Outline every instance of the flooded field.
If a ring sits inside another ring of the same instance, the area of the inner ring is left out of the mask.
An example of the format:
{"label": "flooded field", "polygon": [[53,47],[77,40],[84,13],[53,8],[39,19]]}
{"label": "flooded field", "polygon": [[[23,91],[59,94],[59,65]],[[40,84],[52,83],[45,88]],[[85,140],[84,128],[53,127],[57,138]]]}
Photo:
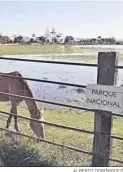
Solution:
{"label": "flooded field", "polygon": [[[56,81],[70,83],[80,84],[85,85],[93,83],[96,83],[97,73],[97,68],[93,67],[76,66],[55,64],[40,63],[36,63],[11,61],[1,60],[0,65],[0,72],[7,72],[18,71],[25,77],[40,79]],[[83,99],[84,101],[85,95],[85,90],[80,88],[68,86],[50,84],[38,82],[30,81],[28,81],[28,82],[36,97],[42,99],[42,100],[46,100],[64,103],[80,106],[84,106]],[[41,59],[50,60],[61,61],[61,58],[58,58],[64,56],[62,53],[62,55],[58,54],[54,56],[49,55],[45,55],[41,54],[43,55],[22,55],[6,56],[9,57],[19,58],[34,59]],[[123,70],[119,70],[118,73],[118,80],[117,85],[121,85],[123,82]],[[43,105],[46,107],[55,108],[56,106],[45,104]],[[62,61],[71,61],[68,59],[66,59],[62,58]],[[80,60],[78,61],[82,62],[84,61]],[[72,60],[73,61],[77,62],[75,61],[77,60]],[[92,62],[87,62],[90,63],[94,63]],[[80,54],[80,56],[82,55],[84,54]],[[96,62],[96,58],[95,56],[95,60]],[[119,64],[122,65],[122,63]]]}

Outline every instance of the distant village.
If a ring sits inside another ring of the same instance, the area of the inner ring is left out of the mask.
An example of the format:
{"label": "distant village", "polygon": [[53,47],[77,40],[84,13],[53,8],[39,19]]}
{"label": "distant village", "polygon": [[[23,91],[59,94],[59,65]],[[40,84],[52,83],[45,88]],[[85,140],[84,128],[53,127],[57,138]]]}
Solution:
{"label": "distant village", "polygon": [[58,33],[54,30],[56,29],[52,29],[52,31],[49,31],[47,28],[44,34],[45,35],[39,36],[38,37],[34,34],[33,33],[31,37],[28,37],[20,35],[15,35],[11,37],[9,37],[6,35],[1,35],[0,33],[0,44],[37,44],[60,44],[77,45],[97,45],[101,44],[106,45],[114,45],[112,44],[119,45],[123,45],[123,39],[119,40],[116,40],[114,37],[104,38],[100,36],[99,36],[96,38],[76,38],[70,35],[66,36],[65,37],[62,33]]}

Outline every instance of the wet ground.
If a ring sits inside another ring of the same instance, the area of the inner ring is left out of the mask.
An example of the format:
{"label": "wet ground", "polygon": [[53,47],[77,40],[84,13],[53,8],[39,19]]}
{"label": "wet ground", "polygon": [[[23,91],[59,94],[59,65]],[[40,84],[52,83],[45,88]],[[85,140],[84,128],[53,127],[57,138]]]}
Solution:
{"label": "wet ground", "polygon": [[[19,71],[23,76],[24,77],[36,78],[40,79],[56,81],[70,83],[80,84],[85,85],[89,84],[96,83],[97,73],[97,68],[93,67],[76,66],[55,64],[42,63],[38,63],[22,62],[1,60],[0,63],[0,72],[6,72]],[[79,106],[84,106],[83,101],[85,97],[85,90],[81,88],[74,87],[68,86],[58,85],[43,83],[31,81],[28,81],[28,82],[36,97],[41,99],[46,100],[64,103],[71,104]],[[59,61],[57,60],[66,61],[71,61],[68,59],[60,59],[59,56],[62,57],[67,54],[56,54],[55,56],[45,55],[41,54],[43,55],[22,55],[6,56],[9,57],[21,58],[32,59],[39,59],[52,60]],[[119,70],[118,73],[118,78],[117,85],[122,85],[123,83],[123,70]],[[55,108],[56,106],[46,104],[43,106],[48,107],[50,107]],[[73,60],[71,60],[75,62],[77,61]],[[82,55],[84,54],[79,54]]]}

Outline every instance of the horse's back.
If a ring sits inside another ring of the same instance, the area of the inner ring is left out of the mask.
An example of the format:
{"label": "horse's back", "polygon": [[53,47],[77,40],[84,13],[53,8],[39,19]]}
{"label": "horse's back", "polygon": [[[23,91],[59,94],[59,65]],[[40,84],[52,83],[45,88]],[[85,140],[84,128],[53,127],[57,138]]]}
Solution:
{"label": "horse's back", "polygon": [[[11,77],[12,76],[22,77],[22,76],[19,72],[15,71],[14,72],[4,73],[1,72],[0,75],[0,92],[11,93],[9,94],[23,95],[24,89],[24,88],[22,80],[23,79]],[[13,99],[17,99],[19,101],[23,101],[19,98],[13,97],[11,95],[11,97],[8,95],[4,95],[0,94],[0,101],[9,101],[11,98],[11,100]]]}

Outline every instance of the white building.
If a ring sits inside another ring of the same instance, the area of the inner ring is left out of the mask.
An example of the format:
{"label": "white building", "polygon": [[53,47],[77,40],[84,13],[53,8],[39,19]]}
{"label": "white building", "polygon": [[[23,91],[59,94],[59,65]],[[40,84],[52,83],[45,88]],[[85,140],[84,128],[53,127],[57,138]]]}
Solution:
{"label": "white building", "polygon": [[65,37],[64,38],[63,34],[55,32],[55,29],[51,29],[53,30],[50,32],[49,31],[47,28],[44,35],[46,38],[46,42],[53,43],[55,43],[56,40],[58,43],[64,43]]}

